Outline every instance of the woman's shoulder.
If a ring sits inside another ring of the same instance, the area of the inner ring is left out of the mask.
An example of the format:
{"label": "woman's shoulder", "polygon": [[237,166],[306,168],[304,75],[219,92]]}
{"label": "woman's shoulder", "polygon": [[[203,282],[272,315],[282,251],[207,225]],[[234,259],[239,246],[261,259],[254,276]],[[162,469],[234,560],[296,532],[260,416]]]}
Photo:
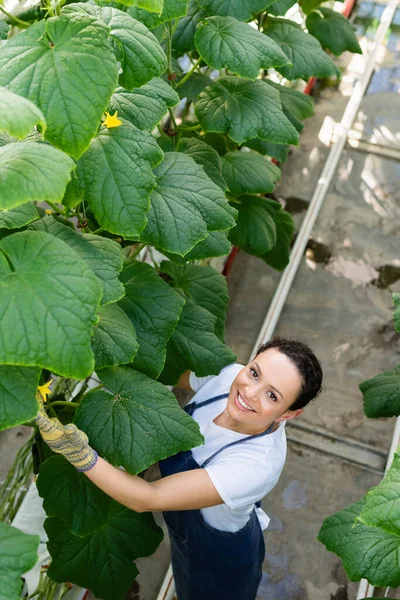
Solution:
{"label": "woman's shoulder", "polygon": [[192,371],[189,376],[189,383],[192,390],[197,393],[207,385],[207,388],[212,388],[216,386],[220,387],[226,385],[230,386],[237,374],[245,366],[238,363],[232,363],[224,367],[219,374],[202,377],[199,377]]}

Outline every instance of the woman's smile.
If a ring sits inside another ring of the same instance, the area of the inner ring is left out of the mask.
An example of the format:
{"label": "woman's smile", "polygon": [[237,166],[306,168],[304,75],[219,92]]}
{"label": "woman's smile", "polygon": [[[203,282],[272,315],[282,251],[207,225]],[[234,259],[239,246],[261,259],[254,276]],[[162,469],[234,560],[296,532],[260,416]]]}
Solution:
{"label": "woman's smile", "polygon": [[242,395],[238,392],[234,401],[235,405],[239,410],[249,412],[256,412],[244,399]]}

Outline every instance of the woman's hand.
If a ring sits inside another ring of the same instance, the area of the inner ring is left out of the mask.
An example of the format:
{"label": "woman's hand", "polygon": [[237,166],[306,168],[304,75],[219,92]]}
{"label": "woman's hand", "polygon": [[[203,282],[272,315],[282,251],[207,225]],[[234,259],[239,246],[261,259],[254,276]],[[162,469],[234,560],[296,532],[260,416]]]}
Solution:
{"label": "woman's hand", "polygon": [[87,435],[76,427],[74,424],[62,425],[58,419],[54,418],[49,418],[44,408],[41,398],[39,398],[40,408],[39,412],[33,420],[38,427],[43,439],[50,448],[56,453],[62,454],[78,471],[86,471],[92,468],[96,464],[98,457],[97,452],[89,446]]}

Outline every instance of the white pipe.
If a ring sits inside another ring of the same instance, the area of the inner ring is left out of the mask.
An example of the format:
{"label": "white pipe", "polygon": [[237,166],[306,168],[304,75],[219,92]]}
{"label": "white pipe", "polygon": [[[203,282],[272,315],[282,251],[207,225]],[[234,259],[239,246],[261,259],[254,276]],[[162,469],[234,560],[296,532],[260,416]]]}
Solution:
{"label": "white pipe", "polygon": [[170,564],[157,597],[157,600],[173,600],[174,596],[176,592],[174,580],[173,579],[172,568],[171,564]]}
{"label": "white pipe", "polygon": [[399,0],[391,0],[383,12],[380,24],[376,33],[372,49],[365,60],[365,69],[361,78],[356,84],[345,110],[341,122],[338,127],[337,138],[331,149],[304,219],[292,250],[289,264],[284,271],[279,282],[251,356],[255,354],[258,346],[271,339],[304,253],[307,243],[333,177],[343,149],[346,143],[349,131],[359,108],[372,74],[383,41],[393,19]]}

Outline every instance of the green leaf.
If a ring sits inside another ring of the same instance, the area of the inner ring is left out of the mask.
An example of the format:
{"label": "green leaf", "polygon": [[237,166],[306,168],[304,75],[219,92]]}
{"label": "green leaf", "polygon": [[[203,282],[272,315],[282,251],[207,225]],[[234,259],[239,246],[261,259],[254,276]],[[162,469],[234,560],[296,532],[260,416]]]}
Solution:
{"label": "green leaf", "polygon": [[272,249],[261,257],[267,264],[280,271],[281,271],[288,265],[290,257],[291,242],[294,234],[295,228],[294,220],[290,214],[283,210],[278,210],[274,217],[277,234],[277,241]]}
{"label": "green leaf", "polygon": [[400,454],[395,451],[392,464],[382,481],[376,486],[370,489],[366,496],[366,501],[362,510],[357,519],[360,522],[370,527],[377,527],[382,529],[388,533],[400,535]]}
{"label": "green leaf", "polygon": [[39,409],[38,403],[36,399],[36,394],[39,381],[40,370],[36,368],[0,365],[0,430],[27,422],[35,416]]}
{"label": "green leaf", "polygon": [[36,125],[41,125],[43,135],[47,127],[45,119],[41,111],[29,100],[10,91],[3,87],[0,87],[0,103],[1,107],[0,120],[0,131],[5,132],[20,139],[24,138],[31,130]]}
{"label": "green leaf", "polygon": [[229,254],[231,248],[231,244],[227,238],[226,233],[228,232],[221,232],[218,231],[209,233],[205,240],[200,241],[190,252],[183,257],[170,253],[164,253],[171,260],[179,264],[183,264],[187,261],[197,260],[201,260],[205,258],[223,256]]}
{"label": "green leaf", "polygon": [[83,538],[72,534],[61,518],[53,517],[46,519],[44,526],[49,539],[47,546],[53,560],[47,572],[51,580],[61,583],[70,581],[81,587],[90,589],[96,596],[108,600],[124,597],[138,573],[136,566],[132,561],[141,556],[148,556],[155,552],[163,537],[162,529],[157,526],[151,513],[138,514],[121,505],[116,502],[112,502],[105,525]]}
{"label": "green leaf", "polygon": [[267,155],[271,157],[276,159],[278,162],[282,163],[286,162],[288,155],[289,149],[289,145],[274,144],[258,138],[254,138],[245,142],[245,146],[246,146],[254,150],[263,155]]}
{"label": "green leaf", "polygon": [[39,219],[39,215],[35,207],[32,203],[26,203],[16,208],[9,210],[0,210],[0,228],[13,229],[17,229],[22,227],[28,224],[37,219]]}
{"label": "green leaf", "polygon": [[3,20],[0,20],[0,39],[2,40],[6,40],[8,36],[8,34],[11,28],[12,27]]}
{"label": "green leaf", "polygon": [[195,106],[195,112],[200,123],[205,131],[227,133],[231,139],[240,144],[255,137],[259,137],[275,143],[298,144],[298,133],[282,112],[281,104],[278,92],[262,80],[251,81],[238,77],[221,77],[202,92]]}
{"label": "green leaf", "polygon": [[153,13],[147,11],[140,8],[132,7],[128,9],[128,13],[134,18],[143,23],[149,28],[151,29],[162,23],[185,16],[186,14],[189,0],[164,0],[164,6],[161,15],[157,16]]}
{"label": "green leaf", "polygon": [[63,9],[63,14],[73,15],[77,12],[90,15],[99,19],[108,28],[113,39],[117,40],[117,57],[121,64],[122,72],[119,77],[120,85],[128,89],[145,84],[150,81],[153,77],[161,75],[167,67],[167,58],[157,39],[144,24],[134,19],[128,14],[115,8],[97,6],[84,3],[74,3]]}
{"label": "green leaf", "polygon": [[74,423],[89,435],[91,445],[114,466],[122,466],[131,474],[139,473],[157,461],[198,445],[203,442],[197,423],[179,407],[174,395],[160,383],[129,367],[115,367],[98,371],[98,376],[112,394],[101,390],[88,393],[83,399],[75,414]]}
{"label": "green leaf", "polygon": [[310,34],[317,38],[323,48],[330,50],[337,57],[345,51],[362,54],[362,50],[355,34],[355,29],[348,19],[336,11],[323,7],[319,7],[317,11],[309,13],[306,20],[306,25]]}
{"label": "green leaf", "polygon": [[221,342],[215,333],[217,318],[207,310],[188,299],[183,309],[181,318],[171,337],[167,347],[167,357],[164,370],[160,377],[161,381],[172,385],[177,383],[181,374],[187,370],[193,371],[200,377],[212,374],[218,375],[222,368],[234,362],[236,358],[233,352]]}
{"label": "green leaf", "polygon": [[99,312],[100,322],[95,326],[93,334],[92,347],[95,358],[95,367],[96,371],[103,368],[132,362],[138,348],[135,329],[131,321],[122,309],[114,303],[100,308]]}
{"label": "green leaf", "polygon": [[151,12],[155,12],[159,14],[163,11],[164,0],[128,0],[122,3],[132,6],[136,6]]}
{"label": "green leaf", "polygon": [[113,112],[118,110],[118,117],[127,120],[139,129],[151,131],[164,116],[168,112],[168,108],[175,106],[179,103],[180,99],[177,93],[168,83],[163,80],[158,78],[154,78],[148,83],[140,88],[129,91],[122,88],[117,88],[110,101],[110,108]]}
{"label": "green leaf", "polygon": [[337,554],[341,558],[350,581],[358,581],[363,578],[367,579],[370,584],[376,587],[391,587],[396,588],[400,583],[400,573],[398,568],[400,552],[400,536],[386,533],[382,529],[369,527],[356,521],[365,504],[365,496],[359,501],[328,517],[324,521],[317,539],[325,545],[328,550]]}
{"label": "green leaf", "polygon": [[188,265],[180,266],[168,261],[163,261],[160,266],[161,272],[167,273],[173,279],[172,286],[182,291],[186,297],[193,301],[198,305],[207,310],[217,318],[215,331],[218,337],[223,341],[224,337],[226,314],[229,298],[227,282],[225,277],[217,272],[212,266]]}
{"label": "green leaf", "polygon": [[216,150],[201,140],[194,138],[184,138],[180,140],[179,151],[183,152],[191,157],[199,165],[203,166],[204,170],[210,179],[224,191],[228,189],[227,184],[223,177],[222,172],[221,160]]}
{"label": "green leaf", "polygon": [[101,288],[96,277],[79,255],[64,242],[42,231],[22,231],[0,240],[0,334],[2,341],[0,348],[0,363],[10,365],[39,366],[66,377],[83,379],[93,372],[94,358],[89,344],[101,295]]}
{"label": "green leaf", "polygon": [[313,37],[301,30],[297,24],[289,20],[280,18],[268,18],[267,24],[264,28],[264,32],[278,44],[289,58],[292,66],[277,67],[277,70],[285,77],[291,80],[299,78],[306,80],[310,77],[322,77],[339,76],[340,72],[334,63],[324,51],[318,41]]}
{"label": "green leaf", "polygon": [[191,75],[189,79],[178,88],[178,93],[180,96],[180,98],[187,98],[191,101],[196,101],[200,93],[208,86],[213,82],[208,76],[196,72]]}
{"label": "green leaf", "polygon": [[146,216],[150,203],[150,194],[156,185],[156,178],[152,170],[162,159],[163,154],[154,137],[149,133],[138,129],[128,122],[124,120],[121,126],[109,129],[103,127],[92,141],[89,149],[82,158],[80,166],[84,173],[87,199],[96,219],[101,226],[112,233],[134,239],[139,236],[146,224]]}
{"label": "green leaf", "polygon": [[394,326],[397,332],[400,332],[400,294],[398,293],[393,293],[392,295],[392,299],[394,307],[393,317],[394,321]]}
{"label": "green leaf", "polygon": [[43,201],[61,202],[64,195],[67,184],[71,177],[70,171],[75,167],[73,160],[61,151],[47,144],[28,141],[5,144],[0,149],[0,209],[10,209],[34,200]]}
{"label": "green leaf", "polygon": [[247,1],[239,0],[198,0],[199,5],[207,10],[207,14],[223,16],[230,16],[235,18],[240,21],[249,21],[255,14],[265,10],[274,0],[245,0]]}
{"label": "green leaf", "polygon": [[79,234],[69,227],[61,223],[50,216],[47,216],[42,219],[34,223],[30,228],[38,231],[44,231],[62,240],[75,250],[98,278],[103,290],[102,304],[114,303],[124,295],[124,287],[117,277],[123,266],[123,259],[121,249],[118,243],[112,240],[98,235],[88,234]]}
{"label": "green leaf", "polygon": [[179,57],[191,50],[195,50],[194,36],[195,34],[197,25],[206,15],[205,11],[201,9],[196,0],[190,0],[186,15],[179,20],[172,39],[172,47],[175,55]]}
{"label": "green leaf", "polygon": [[359,389],[363,393],[364,401],[364,412],[368,418],[389,417],[400,415],[400,365],[392,370],[386,371],[374,377],[363,382],[359,385]]}
{"label": "green leaf", "polygon": [[250,25],[239,21],[231,17],[220,17],[216,16],[206,19],[198,29],[195,35],[195,45],[200,55],[206,63],[216,69],[226,68],[233,73],[252,79],[258,78],[260,68],[281,67],[291,63],[276,43]]}
{"label": "green leaf", "polygon": [[307,15],[310,12],[319,6],[324,0],[299,0],[299,5],[304,13]]}
{"label": "green leaf", "polygon": [[46,139],[75,158],[79,158],[88,147],[91,139],[96,134],[102,115],[117,84],[118,71],[116,59],[108,41],[108,29],[92,17],[75,14],[41,20],[7,41],[0,54],[0,84],[14,92],[31,100],[43,113],[47,122]]}
{"label": "green leaf", "polygon": [[267,79],[268,84],[275,88],[279,93],[282,106],[286,110],[297,119],[301,121],[314,115],[314,100],[308,95],[286,86],[275,83]]}
{"label": "green leaf", "polygon": [[184,299],[174,291],[170,287],[156,272],[150,265],[135,260],[125,267],[121,275],[121,279],[125,284],[126,296],[118,303],[134,325],[139,343],[139,350],[133,362],[133,366],[140,371],[151,377],[157,378],[164,366],[166,355],[166,345],[179,319],[184,303]]}
{"label": "green leaf", "polygon": [[268,12],[273,15],[276,16],[283,16],[287,13],[290,8],[296,4],[296,0],[278,0],[277,2],[273,2],[273,4],[269,7]]}
{"label": "green leaf", "polygon": [[255,152],[249,152],[237,151],[227,153],[222,159],[222,172],[231,194],[237,196],[247,193],[252,194],[259,194],[269,193],[273,191],[275,184],[281,177],[281,170],[266,158]]}
{"label": "green leaf", "polygon": [[235,222],[236,211],[230,207],[221,189],[209,179],[202,167],[198,165],[192,158],[182,153],[166,153],[164,160],[155,171],[157,178],[157,187],[151,197],[151,206],[148,216],[148,223],[141,237],[141,241],[150,243],[160,249],[182,255],[187,253],[200,241],[206,238],[208,231],[226,230],[234,226]]}
{"label": "green leaf", "polygon": [[245,195],[235,199],[235,206],[239,212],[237,224],[229,233],[229,238],[232,244],[240,247],[250,254],[261,257],[273,248],[277,240],[277,235],[275,221],[275,216],[280,207],[279,203],[273,200],[257,196]]}
{"label": "green leaf", "polygon": [[47,515],[51,517],[59,517],[63,519],[73,534],[83,537],[106,525],[109,511],[113,500],[103,492],[82,473],[78,472],[63,456],[53,455],[42,463],[37,481],[37,487],[39,494],[44,500],[43,507]]}
{"label": "green leaf", "polygon": [[34,567],[38,559],[38,555],[37,551],[40,540],[39,536],[27,534],[8,524],[0,522],[0,572],[1,588],[0,595],[3,600],[18,600],[22,587],[22,583],[21,576]]}

